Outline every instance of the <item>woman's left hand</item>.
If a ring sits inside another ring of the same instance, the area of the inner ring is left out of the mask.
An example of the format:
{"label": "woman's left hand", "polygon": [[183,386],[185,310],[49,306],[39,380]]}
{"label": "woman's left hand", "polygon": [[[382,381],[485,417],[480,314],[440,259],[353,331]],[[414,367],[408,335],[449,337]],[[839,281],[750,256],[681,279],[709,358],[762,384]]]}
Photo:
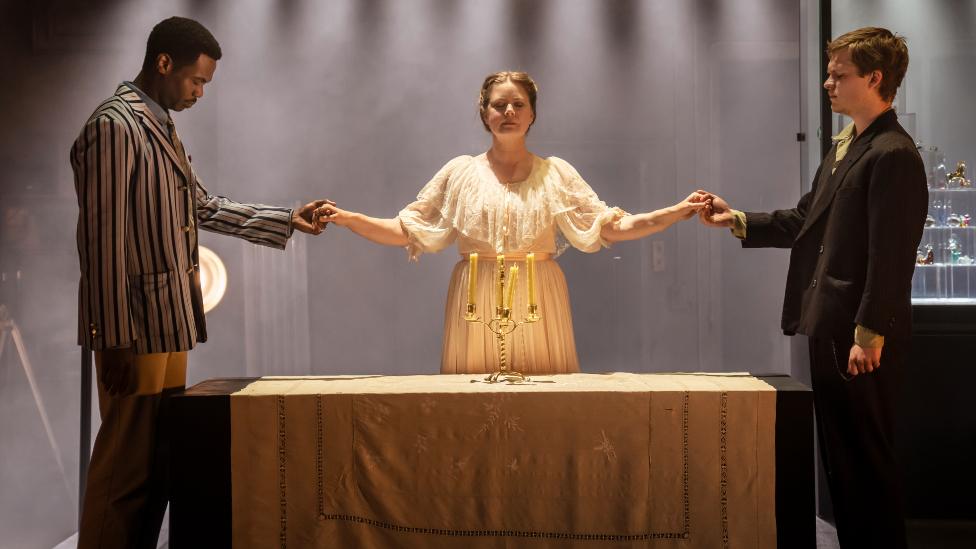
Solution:
{"label": "woman's left hand", "polygon": [[710,194],[700,191],[695,191],[682,201],[673,206],[674,211],[679,214],[679,220],[686,220],[693,216],[700,210],[706,206],[710,197]]}

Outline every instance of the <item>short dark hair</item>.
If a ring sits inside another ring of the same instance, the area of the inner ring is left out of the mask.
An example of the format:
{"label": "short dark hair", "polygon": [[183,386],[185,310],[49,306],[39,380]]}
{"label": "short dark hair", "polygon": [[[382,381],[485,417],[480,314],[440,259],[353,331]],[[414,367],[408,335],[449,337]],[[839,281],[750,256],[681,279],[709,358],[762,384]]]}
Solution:
{"label": "short dark hair", "polygon": [[907,71],[909,59],[908,50],[905,38],[894,34],[886,28],[865,27],[843,34],[827,44],[827,56],[833,56],[843,50],[848,50],[860,76],[878,69],[883,74],[879,90],[880,97],[888,102],[893,101]]}
{"label": "short dark hair", "polygon": [[222,55],[220,45],[210,31],[200,23],[192,19],[174,16],[166,19],[154,26],[148,38],[143,66],[143,70],[148,72],[154,69],[158,55],[165,53],[173,60],[174,68],[178,68],[194,63],[201,54],[205,54],[215,60],[219,60]]}

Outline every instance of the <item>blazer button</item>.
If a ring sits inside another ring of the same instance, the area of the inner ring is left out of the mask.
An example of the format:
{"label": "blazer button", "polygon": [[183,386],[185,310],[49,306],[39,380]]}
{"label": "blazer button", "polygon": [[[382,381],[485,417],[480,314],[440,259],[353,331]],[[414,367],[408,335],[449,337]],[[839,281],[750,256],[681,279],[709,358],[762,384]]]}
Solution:
{"label": "blazer button", "polygon": [[813,279],[811,284],[812,285],[810,286],[815,288],[817,285],[817,279]]}

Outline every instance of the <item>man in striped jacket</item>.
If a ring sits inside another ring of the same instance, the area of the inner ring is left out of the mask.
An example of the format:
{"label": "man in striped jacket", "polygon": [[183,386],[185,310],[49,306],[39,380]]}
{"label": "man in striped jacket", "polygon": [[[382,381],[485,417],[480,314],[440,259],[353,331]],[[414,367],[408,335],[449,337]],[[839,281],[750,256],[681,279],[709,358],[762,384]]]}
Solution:
{"label": "man in striped jacket", "polygon": [[203,96],[203,88],[212,78],[222,50],[210,32],[195,20],[173,17],[156,24],[149,37],[143,68],[134,82],[124,82],[89,118],[70,152],[80,210],[77,235],[81,275],[79,295],[79,343],[95,353],[101,423],[92,455],[79,533],[79,547],[155,547],[168,497],[168,397],[185,387],[187,351],[206,337],[198,264],[197,228],[240,237],[255,243],[283,249],[294,230],[317,235],[325,226],[313,219],[313,210],[328,201],[316,201],[298,209],[239,203],[209,193],[196,177],[169,113],[187,109]]}

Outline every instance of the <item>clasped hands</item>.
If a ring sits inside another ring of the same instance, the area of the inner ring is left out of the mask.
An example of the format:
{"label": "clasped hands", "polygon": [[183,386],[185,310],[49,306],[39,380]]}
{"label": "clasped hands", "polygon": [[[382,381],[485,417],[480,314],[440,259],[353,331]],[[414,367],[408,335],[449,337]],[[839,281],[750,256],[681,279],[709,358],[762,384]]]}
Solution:
{"label": "clasped hands", "polygon": [[336,203],[331,200],[325,199],[311,202],[294,211],[292,217],[293,227],[301,232],[316,235],[324,231],[330,222],[340,226],[346,226],[353,213],[337,207]]}
{"label": "clasped hands", "polygon": [[329,221],[320,212],[326,209],[335,207],[335,202],[326,199],[311,202],[297,209],[293,210],[292,217],[292,225],[294,229],[307,234],[317,235],[324,231]]}
{"label": "clasped hands", "polygon": [[314,210],[313,217],[324,226],[326,224],[333,223],[339,226],[346,226],[352,216],[352,212],[339,208],[333,201],[328,201]]}

